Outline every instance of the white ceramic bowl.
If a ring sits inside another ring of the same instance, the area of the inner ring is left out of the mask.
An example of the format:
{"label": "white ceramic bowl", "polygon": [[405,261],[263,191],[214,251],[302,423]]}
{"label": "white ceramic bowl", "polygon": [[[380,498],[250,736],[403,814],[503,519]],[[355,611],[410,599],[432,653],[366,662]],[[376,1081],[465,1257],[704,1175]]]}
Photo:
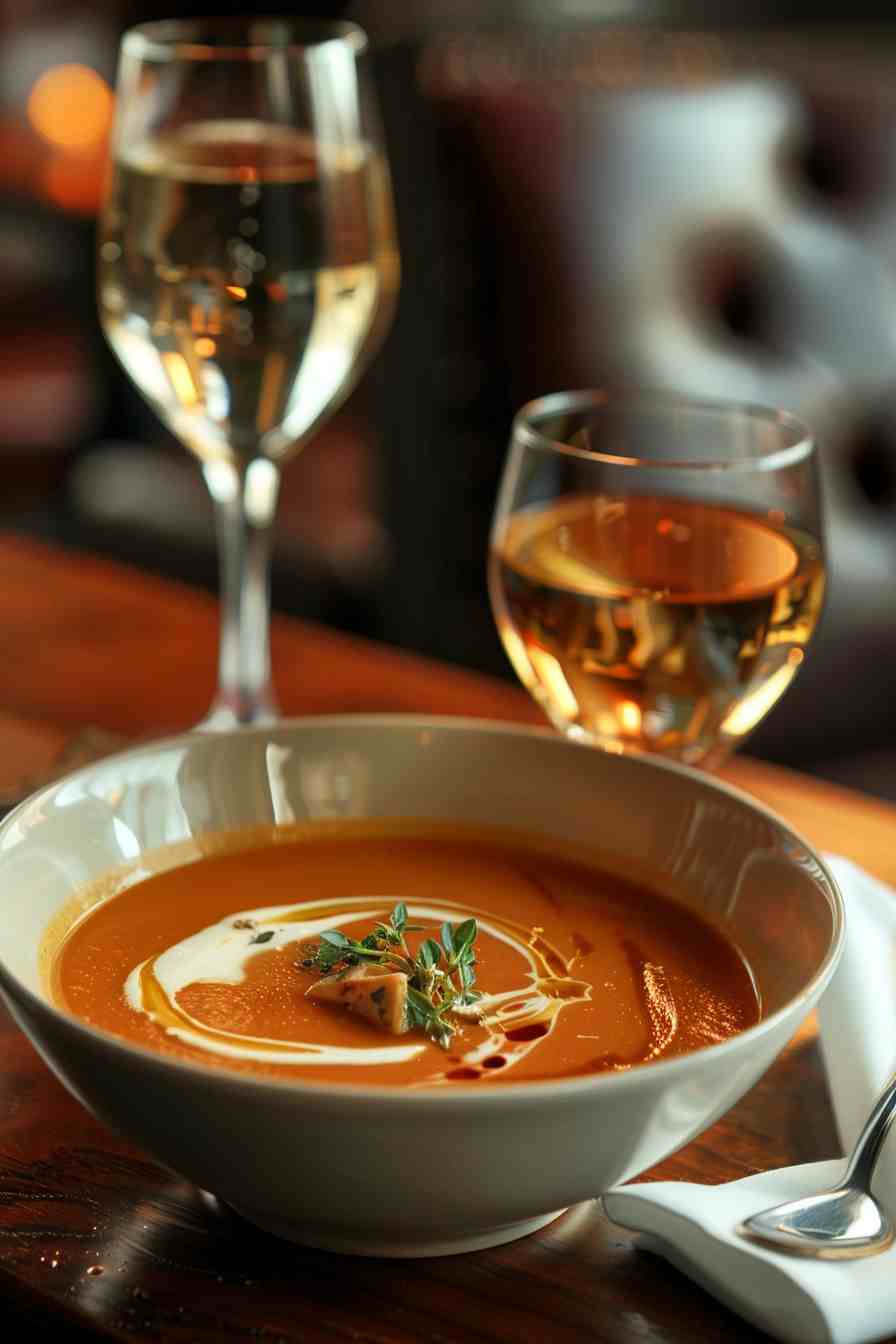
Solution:
{"label": "white ceramic bowl", "polygon": [[[843,911],[835,883],[816,854],[773,815],[711,778],[669,764],[609,755],[542,731],[453,719],[383,716],[308,719],[223,734],[192,734],[137,749],[79,771],[22,804],[0,827],[0,987],[17,1021],[64,1084],[101,1120],[138,1143],[158,1161],[220,1197],[260,1226],[307,1244],[366,1254],[434,1255],[495,1245],[535,1230],[564,1209],[644,1170],[706,1128],[758,1079],[813,1006],[834,970],[842,941]],[[47,923],[77,889],[114,869],[139,870],[142,855],[205,833],[255,824],[335,816],[436,818],[503,825],[598,848],[618,872],[662,874],[667,891],[728,930],[750,959],[767,1010],[760,1024],[715,1047],[629,1071],[556,1081],[424,1091],[266,1080],[183,1063],[123,1043],[51,1007],[43,989],[37,952]]]}

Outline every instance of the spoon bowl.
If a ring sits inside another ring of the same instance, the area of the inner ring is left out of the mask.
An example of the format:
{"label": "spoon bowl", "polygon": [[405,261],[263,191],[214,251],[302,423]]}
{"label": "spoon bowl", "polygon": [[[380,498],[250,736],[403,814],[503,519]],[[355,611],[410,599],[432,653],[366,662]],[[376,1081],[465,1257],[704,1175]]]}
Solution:
{"label": "spoon bowl", "polygon": [[738,1233],[773,1249],[792,1254],[825,1259],[851,1259],[877,1254],[887,1249],[896,1238],[896,1229],[890,1216],[877,1202],[870,1189],[874,1169],[890,1127],[896,1117],[896,1077],[895,1073],[882,1090],[857,1140],[841,1183],[832,1189],[782,1204],[756,1214],[739,1225]]}
{"label": "spoon bowl", "polygon": [[742,1234],[773,1248],[794,1254],[825,1259],[858,1258],[882,1252],[893,1243],[896,1233],[892,1220],[872,1196],[851,1187],[844,1187],[806,1197],[753,1216],[740,1226]]}

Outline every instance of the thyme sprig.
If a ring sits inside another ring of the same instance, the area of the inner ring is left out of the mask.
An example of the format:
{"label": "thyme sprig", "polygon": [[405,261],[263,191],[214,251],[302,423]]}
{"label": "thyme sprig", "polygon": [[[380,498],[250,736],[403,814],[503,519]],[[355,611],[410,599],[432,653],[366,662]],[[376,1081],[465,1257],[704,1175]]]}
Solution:
{"label": "thyme sprig", "polygon": [[407,1012],[410,1026],[422,1029],[428,1037],[445,1049],[449,1049],[457,1027],[452,1018],[453,1009],[473,1003],[482,996],[474,987],[476,960],[473,946],[478,932],[476,920],[471,918],[457,924],[444,922],[440,931],[440,942],[430,937],[423,939],[415,955],[408,946],[405,934],[423,930],[423,926],[408,923],[408,910],[403,901],[392,910],[387,922],[379,922],[372,932],[359,941],[351,939],[339,930],[329,930],[322,933],[314,955],[306,959],[303,965],[316,968],[326,976],[363,963],[406,974],[408,981]]}

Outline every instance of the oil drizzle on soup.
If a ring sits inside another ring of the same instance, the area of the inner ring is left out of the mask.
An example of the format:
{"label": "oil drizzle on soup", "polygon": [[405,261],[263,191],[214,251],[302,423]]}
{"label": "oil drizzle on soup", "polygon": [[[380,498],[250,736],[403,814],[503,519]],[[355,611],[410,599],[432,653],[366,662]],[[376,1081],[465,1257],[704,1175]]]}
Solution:
{"label": "oil drizzle on soup", "polygon": [[[99,903],[74,925],[52,959],[51,992],[59,1005],[99,1028],[182,1059],[294,1079],[396,1085],[490,1085],[624,1069],[715,1043],[758,1021],[759,1005],[750,972],[735,947],[721,933],[679,905],[572,856],[536,846],[504,832],[416,823],[347,822],[277,829],[276,843],[252,844],[235,834],[229,850],[156,874]],[[302,969],[302,945],[325,929],[337,927],[359,939],[400,900],[423,930],[413,938],[437,937],[441,922],[477,918],[477,984],[484,998],[467,1010],[449,1054],[417,1032],[388,1037],[336,1005],[313,1003],[304,994],[317,973]]]}
{"label": "oil drizzle on soup", "polygon": [[[191,987],[200,984],[244,984],[251,961],[264,951],[289,952],[297,971],[305,966],[304,950],[310,939],[337,924],[364,929],[387,914],[374,897],[346,897],[342,901],[304,902],[299,905],[242,911],[235,919],[230,915],[133,968],[125,983],[125,996],[133,1011],[145,1014],[171,1037],[225,1058],[293,1065],[367,1066],[401,1064],[424,1052],[425,1041],[382,1046],[368,1040],[363,1046],[340,1045],[286,1036],[262,1037],[214,1026],[201,1014],[192,1013],[183,1005]],[[590,998],[590,984],[556,973],[566,967],[559,953],[525,926],[463,906],[436,906],[408,901],[408,914],[421,925],[417,942],[447,921],[458,923],[473,915],[481,930],[507,958],[506,947],[517,957],[517,980],[510,989],[482,995],[474,1006],[457,1010],[466,1016],[470,1029],[486,1033],[485,1039],[465,1055],[467,1062],[500,1048],[513,1024],[536,1021],[546,1035],[562,1008]]]}

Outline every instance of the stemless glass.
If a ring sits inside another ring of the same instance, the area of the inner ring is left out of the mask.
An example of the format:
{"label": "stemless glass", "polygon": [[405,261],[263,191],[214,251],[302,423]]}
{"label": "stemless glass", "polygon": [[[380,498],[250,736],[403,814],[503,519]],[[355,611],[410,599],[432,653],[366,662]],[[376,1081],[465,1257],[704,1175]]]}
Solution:
{"label": "stemless glass", "polygon": [[222,618],[217,696],[202,727],[224,727],[276,717],[269,653],[269,556],[281,468],[345,397],[377,345],[391,315],[398,279],[389,178],[365,57],[366,39],[356,26],[245,18],[154,22],[128,31],[121,48],[111,171],[99,238],[99,307],[106,336],[128,375],[173,433],[198,457],[216,509],[221,568]]}
{"label": "stemless glass", "polygon": [[524,407],[516,417],[497,504],[490,549],[489,590],[498,629],[515,671],[554,724],[568,735],[614,752],[644,751],[713,769],[754,728],[785,691],[800,666],[821,611],[825,581],[816,452],[808,431],[789,414],[757,407],[685,400],[660,394],[579,392],[549,395]]}

